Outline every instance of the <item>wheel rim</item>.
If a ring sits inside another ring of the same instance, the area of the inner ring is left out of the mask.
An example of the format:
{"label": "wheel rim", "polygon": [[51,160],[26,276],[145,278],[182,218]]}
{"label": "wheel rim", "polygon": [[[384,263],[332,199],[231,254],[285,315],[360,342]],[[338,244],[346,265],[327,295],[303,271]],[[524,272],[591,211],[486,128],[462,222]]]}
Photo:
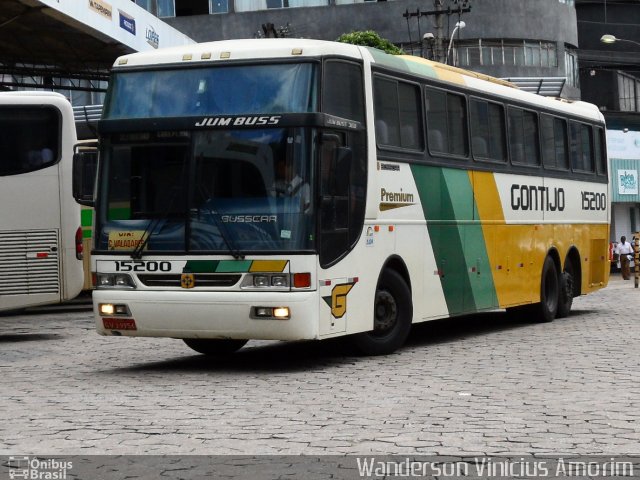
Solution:
{"label": "wheel rim", "polygon": [[385,290],[378,290],[376,293],[376,300],[374,308],[374,334],[379,335],[383,335],[393,329],[397,322],[398,314],[397,304],[392,294]]}

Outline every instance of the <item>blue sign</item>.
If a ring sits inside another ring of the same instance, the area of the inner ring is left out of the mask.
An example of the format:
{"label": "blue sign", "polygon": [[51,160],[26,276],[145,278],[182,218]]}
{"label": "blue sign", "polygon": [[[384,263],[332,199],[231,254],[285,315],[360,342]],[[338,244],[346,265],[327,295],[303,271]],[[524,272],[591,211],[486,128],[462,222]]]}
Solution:
{"label": "blue sign", "polygon": [[131,16],[120,10],[119,11],[119,19],[120,27],[134,35],[136,35],[136,26],[134,17]]}

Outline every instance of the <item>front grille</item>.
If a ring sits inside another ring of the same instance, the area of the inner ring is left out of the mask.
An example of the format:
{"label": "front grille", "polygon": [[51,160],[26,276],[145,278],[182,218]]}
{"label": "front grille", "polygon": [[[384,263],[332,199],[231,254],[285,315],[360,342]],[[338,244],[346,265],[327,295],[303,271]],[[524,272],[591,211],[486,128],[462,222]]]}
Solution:
{"label": "front grille", "polygon": [[[201,287],[210,288],[231,287],[237,284],[241,278],[241,274],[195,274],[195,288]],[[181,274],[143,274],[137,277],[145,286],[152,287],[181,287]]]}

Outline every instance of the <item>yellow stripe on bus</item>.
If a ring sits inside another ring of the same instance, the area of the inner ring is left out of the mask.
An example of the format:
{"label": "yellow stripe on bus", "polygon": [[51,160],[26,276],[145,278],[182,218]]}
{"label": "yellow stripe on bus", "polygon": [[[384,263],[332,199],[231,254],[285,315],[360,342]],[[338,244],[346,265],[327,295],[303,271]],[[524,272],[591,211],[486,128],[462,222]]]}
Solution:
{"label": "yellow stripe on bus", "polygon": [[251,272],[283,272],[285,268],[288,261],[286,260],[254,260],[249,270]]}

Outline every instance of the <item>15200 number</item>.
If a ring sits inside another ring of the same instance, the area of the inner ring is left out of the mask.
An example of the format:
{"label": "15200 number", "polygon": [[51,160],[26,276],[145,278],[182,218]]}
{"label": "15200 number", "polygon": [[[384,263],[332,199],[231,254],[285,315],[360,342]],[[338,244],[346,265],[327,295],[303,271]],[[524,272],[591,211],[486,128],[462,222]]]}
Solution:
{"label": "15200 number", "polygon": [[167,261],[149,261],[131,260],[129,261],[124,260],[120,261],[116,261],[116,272],[158,272],[156,271],[167,272],[171,271],[171,263]]}

